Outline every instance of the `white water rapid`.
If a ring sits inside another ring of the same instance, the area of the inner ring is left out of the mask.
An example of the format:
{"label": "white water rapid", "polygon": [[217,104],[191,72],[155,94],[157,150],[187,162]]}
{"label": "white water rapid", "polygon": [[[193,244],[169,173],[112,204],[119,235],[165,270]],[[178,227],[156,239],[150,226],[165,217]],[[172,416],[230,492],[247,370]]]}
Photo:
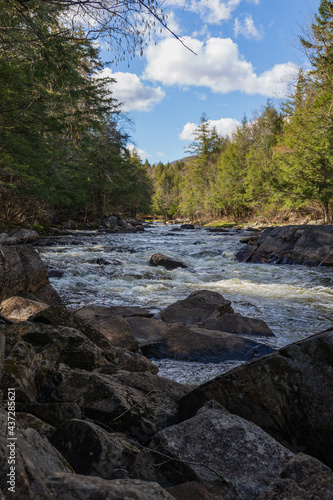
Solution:
{"label": "white water rapid", "polygon": [[[47,265],[63,272],[62,277],[49,279],[68,306],[80,306],[89,301],[96,305],[124,305],[145,307],[156,313],[177,300],[185,298],[194,290],[205,289],[218,292],[231,301],[235,311],[244,315],[265,320],[277,337],[266,342],[276,348],[301,339],[332,326],[333,318],[333,272],[332,268],[240,263],[235,261],[235,254],[242,246],[239,239],[249,233],[243,230],[231,230],[221,233],[213,233],[203,229],[174,231],[178,226],[155,225],[141,233],[117,234],[92,232],[88,236],[77,231],[75,235],[58,238],[54,246],[41,247],[41,257]],[[160,368],[160,374],[183,382],[195,384],[213,377],[235,364],[205,365],[168,360],[157,361]],[[161,267],[149,267],[149,259],[153,253],[161,253],[186,263],[188,268],[169,271]],[[112,264],[102,265],[96,263],[96,259],[104,259]]]}

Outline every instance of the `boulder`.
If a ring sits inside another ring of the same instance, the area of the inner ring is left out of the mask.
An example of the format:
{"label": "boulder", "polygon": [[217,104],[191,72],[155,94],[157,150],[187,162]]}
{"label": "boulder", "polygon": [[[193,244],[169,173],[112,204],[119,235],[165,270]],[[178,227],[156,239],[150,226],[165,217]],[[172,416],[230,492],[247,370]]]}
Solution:
{"label": "boulder", "polygon": [[26,429],[30,428],[34,429],[42,436],[44,436],[50,440],[55,431],[55,427],[47,423],[33,415],[29,413],[23,412],[16,412],[16,421],[21,429]]}
{"label": "boulder", "polygon": [[113,361],[116,355],[115,347],[112,344],[103,334],[81,319],[74,314],[68,311],[65,307],[59,306],[51,306],[28,318],[29,322],[38,323],[55,326],[66,326],[77,329],[81,332],[97,346],[103,351],[103,353],[109,361]]}
{"label": "boulder", "polygon": [[275,336],[267,324],[263,320],[254,318],[245,317],[237,313],[227,314],[217,318],[209,318],[203,321],[201,325],[202,328],[237,334],[242,334],[258,336],[273,337]]}
{"label": "boulder", "polygon": [[333,413],[333,372],[332,368],[333,358],[333,331],[328,331],[284,347],[274,353],[253,361],[223,374],[191,391],[180,402],[182,417],[187,418],[191,416],[207,401],[215,399],[230,411],[259,425],[276,439],[296,452],[302,451],[317,458],[329,466],[333,466],[333,422],[331,417]]}
{"label": "boulder", "polygon": [[119,432],[124,432],[143,441],[150,437],[167,424],[165,423],[175,416],[177,409],[176,401],[188,391],[188,387],[157,376],[147,372],[139,373],[132,373],[124,371],[119,371],[111,376],[98,373],[92,373],[82,370],[76,370],[74,374],[61,382],[53,394],[55,401],[66,403],[77,403],[87,417]]}
{"label": "boulder", "polygon": [[236,259],[242,262],[289,264],[320,265],[327,266],[333,266],[333,226],[315,226],[301,225],[299,226],[287,226],[271,228],[266,229],[255,244],[250,244],[236,254]]}
{"label": "boulder", "polygon": [[180,267],[181,268],[185,268],[188,266],[187,265],[180,261],[171,258],[161,254],[156,254],[152,255],[150,259],[150,266],[155,266],[153,267],[161,266],[165,267],[168,270],[172,270]]}
{"label": "boulder", "polygon": [[97,477],[93,477],[74,474],[57,473],[46,477],[46,484],[48,488],[52,493],[52,498],[83,500],[91,499],[112,500],[128,499],[133,500],[174,500],[174,498],[159,485],[157,483],[132,479],[125,479],[107,480]]}
{"label": "boulder", "polygon": [[195,226],[192,224],[185,223],[186,224],[182,224],[180,227],[180,229],[195,229]]}
{"label": "boulder", "polygon": [[0,300],[2,301],[13,296],[25,296],[34,300],[40,300],[50,304],[61,304],[62,302],[59,296],[50,284],[46,269],[36,250],[30,244],[18,246],[2,246],[0,256],[0,280],[1,284],[0,291]]}
{"label": "boulder", "polygon": [[281,472],[280,477],[271,483],[271,485],[260,494],[257,500],[294,500],[298,499],[305,500],[314,500],[312,499],[328,500],[332,500],[333,484],[333,475],[332,470],[323,464],[318,460],[302,453],[299,453],[286,464]]}
{"label": "boulder", "polygon": [[132,350],[136,350],[138,345],[136,339],[132,332],[131,328],[127,321],[122,316],[115,314],[111,308],[102,306],[86,306],[75,313],[76,316],[92,326],[106,337],[114,346],[126,348]]}
{"label": "boulder", "polygon": [[141,349],[144,355],[148,357],[160,359],[167,358],[192,361],[198,361],[204,363],[217,363],[229,360],[239,360],[246,361],[273,351],[274,350],[267,345],[224,332],[208,330],[201,328],[189,327],[183,323],[176,323],[165,332],[164,337],[160,340],[155,341],[151,344],[142,345]]}
{"label": "boulder", "polygon": [[140,346],[153,343],[162,339],[169,326],[168,324],[162,321],[150,318],[140,317],[133,317],[127,318],[127,322],[128,322],[131,328],[132,332]]}
{"label": "boulder", "polygon": [[77,420],[73,419],[61,425],[53,435],[51,442],[61,453],[71,465],[74,469],[76,473],[101,477],[105,479],[115,479],[129,476],[129,472],[131,468],[136,455],[140,452],[140,448],[136,446],[123,435],[115,433],[110,433],[93,423],[87,421]]}
{"label": "boulder", "polygon": [[4,316],[16,322],[26,321],[32,315],[36,314],[49,306],[43,302],[39,302],[35,301],[25,298],[17,296],[13,296],[5,300],[0,303],[0,313]]}
{"label": "boulder", "polygon": [[222,499],[235,499],[254,500],[272,481],[278,477],[286,463],[293,457],[293,453],[273,439],[258,426],[236,415],[230,413],[218,403],[211,401],[204,406],[194,417],[190,419],[162,430],[155,435],[149,445],[150,449],[156,452],[156,465],[169,481],[175,484],[197,481],[210,491],[218,493]]}
{"label": "boulder", "polygon": [[233,312],[230,301],[226,300],[219,293],[206,290],[199,290],[191,293],[186,299],[175,302],[162,311],[160,315],[163,321],[170,323],[177,323],[182,322],[191,325],[201,322],[211,316],[218,317],[224,314]]}
{"label": "boulder", "polygon": [[40,362],[34,351],[33,347],[26,342],[19,340],[14,346],[9,354],[4,361],[4,368],[0,388],[7,394],[8,388],[15,388],[16,396],[16,401],[30,402],[36,399],[37,393],[37,388],[35,382],[35,375],[40,366]]}
{"label": "boulder", "polygon": [[[29,428],[25,429],[15,428],[15,434],[16,440],[9,440],[6,431],[8,418],[7,412],[1,409],[0,414],[0,487],[2,491],[9,494],[5,498],[11,497],[20,499],[33,500],[37,498],[49,499],[53,498],[45,483],[45,478],[53,473],[72,472],[72,470],[64,458],[49,442],[45,437],[40,435],[35,429]],[[10,479],[6,475],[10,473],[10,465],[8,461],[10,450],[9,445],[12,445],[12,451],[15,455],[15,486],[14,490],[8,492],[9,483],[6,482]]]}

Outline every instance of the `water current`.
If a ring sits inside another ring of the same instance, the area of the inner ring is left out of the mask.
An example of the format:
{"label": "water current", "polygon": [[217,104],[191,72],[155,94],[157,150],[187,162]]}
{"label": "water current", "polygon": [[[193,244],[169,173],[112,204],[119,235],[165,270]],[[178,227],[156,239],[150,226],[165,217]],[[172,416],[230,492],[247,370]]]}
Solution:
{"label": "water current", "polygon": [[[301,339],[332,326],[333,318],[333,272],[331,268],[282,265],[240,263],[235,260],[235,254],[242,247],[241,238],[249,234],[246,230],[233,229],[220,233],[210,232],[203,228],[177,231],[177,226],[155,224],[141,233],[117,234],[92,231],[88,234],[77,231],[74,235],[58,238],[52,246],[41,247],[41,257],[48,266],[64,272],[60,278],[50,278],[51,283],[68,306],[78,307],[89,301],[95,305],[138,306],[148,308],[155,314],[177,300],[186,298],[193,290],[207,289],[218,292],[231,301],[235,311],[244,315],[265,320],[276,336],[265,342],[274,347],[279,347]],[[196,384],[211,378],[235,365],[234,362],[211,365],[170,360],[159,360],[160,375],[182,382]],[[169,271],[161,267],[149,267],[150,256],[155,253],[161,253],[186,263],[188,267]],[[97,264],[98,259],[109,261],[109,265]]]}

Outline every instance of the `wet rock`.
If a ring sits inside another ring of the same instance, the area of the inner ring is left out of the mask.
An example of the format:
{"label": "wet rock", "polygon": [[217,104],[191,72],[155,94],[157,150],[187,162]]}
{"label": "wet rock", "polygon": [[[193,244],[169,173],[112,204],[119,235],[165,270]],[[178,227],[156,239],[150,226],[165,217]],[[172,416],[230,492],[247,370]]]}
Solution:
{"label": "wet rock", "polygon": [[4,316],[16,322],[26,321],[29,317],[49,307],[47,304],[16,296],[14,296],[5,300],[0,303],[0,313]]}
{"label": "wet rock", "polygon": [[116,315],[111,308],[102,306],[88,306],[79,310],[75,315],[89,324],[104,335],[114,346],[126,348],[132,350],[136,350],[138,346],[136,338],[133,334],[130,326],[126,320],[119,315]]}
{"label": "wet rock", "polygon": [[121,261],[120,261],[116,259],[112,259],[111,261],[103,258],[99,258],[92,262],[102,266],[116,265],[117,266],[122,264]]}
{"label": "wet rock", "polygon": [[97,477],[93,477],[74,474],[57,473],[46,477],[46,484],[52,493],[53,498],[71,499],[80,500],[92,499],[113,500],[125,499],[136,500],[174,500],[174,498],[161,487],[157,483],[142,481],[134,479],[125,479],[107,480]]}
{"label": "wet rock", "polygon": [[302,225],[300,226],[287,226],[271,228],[266,229],[254,245],[248,245],[237,253],[236,259],[242,262],[289,264],[320,265],[327,266],[333,265],[333,226],[314,226]]}
{"label": "wet rock", "polygon": [[242,334],[260,336],[269,336],[274,337],[274,334],[266,323],[262,320],[253,318],[245,317],[237,313],[225,314],[218,318],[208,318],[201,324],[202,328],[209,329],[237,334]]}
{"label": "wet rock", "polygon": [[189,327],[183,323],[176,323],[166,331],[163,339],[152,343],[141,346],[142,352],[148,357],[160,359],[167,358],[192,361],[199,361],[205,363],[216,363],[229,360],[241,360],[246,361],[273,351],[269,346],[238,336],[223,332],[210,330],[206,330],[202,328]]}
{"label": "wet rock", "polygon": [[40,300],[48,303],[57,304],[61,304],[62,302],[58,294],[50,285],[46,269],[37,252],[30,244],[18,246],[7,246],[3,245],[0,257],[0,280],[1,284],[0,291],[0,300],[2,301],[13,296],[25,296],[34,300]]}
{"label": "wet rock", "polygon": [[259,425],[276,439],[296,452],[302,451],[317,458],[329,466],[333,464],[332,452],[333,446],[333,422],[331,418],[333,411],[333,373],[332,369],[333,357],[333,331],[328,331],[287,346],[274,353],[236,368],[198,387],[185,396],[180,403],[183,419],[192,416],[196,410],[209,400],[215,399],[226,407],[231,412],[239,415]]}
{"label": "wet rock", "polygon": [[50,492],[45,484],[45,478],[53,473],[64,472],[71,472],[71,468],[64,458],[60,454],[49,442],[45,437],[39,435],[37,431],[31,428],[23,429],[15,428],[16,441],[13,450],[15,450],[15,493],[8,492],[9,483],[7,483],[10,464],[8,464],[9,442],[6,435],[7,419],[7,412],[0,410],[0,447],[1,451],[0,456],[0,488],[7,493],[9,499],[11,494],[14,498],[30,500],[34,500],[37,498],[52,499]]}
{"label": "wet rock", "polygon": [[185,268],[188,266],[187,265],[180,261],[171,258],[161,254],[155,254],[151,256],[150,261],[150,265],[155,267],[159,266],[163,266],[164,267],[168,270],[172,270],[180,267],[181,268]]}
{"label": "wet rock", "polygon": [[160,313],[161,320],[171,323],[177,323],[182,322],[191,325],[201,322],[211,316],[218,317],[226,313],[232,313],[233,311],[230,301],[224,299],[219,293],[206,290],[200,290],[191,293],[186,299],[175,302],[169,306]]}
{"label": "wet rock", "polygon": [[48,277],[51,278],[59,278],[63,277],[64,273],[64,271],[57,269],[48,269]]}
{"label": "wet rock", "polygon": [[328,500],[332,500],[333,484],[333,475],[332,470],[323,464],[318,460],[302,453],[299,453],[288,462],[283,469],[279,478],[272,482],[270,486],[258,496],[258,500],[294,500],[298,499],[305,500],[314,500],[312,499]]}
{"label": "wet rock", "polygon": [[189,224],[185,223],[187,224],[182,224],[180,227],[180,229],[195,229],[195,226],[193,224]]}
{"label": "wet rock", "polygon": [[124,371],[120,371],[111,376],[97,373],[92,373],[81,370],[76,370],[75,374],[67,378],[59,385],[54,393],[54,397],[56,401],[77,403],[86,416],[119,432],[124,432],[141,440],[145,440],[153,435],[165,425],[176,414],[177,408],[176,400],[187,392],[187,386],[167,380],[147,372],[139,373],[132,373]]}
{"label": "wet rock", "polygon": [[143,317],[150,318],[154,315],[148,309],[139,307],[137,306],[129,307],[123,306],[110,306],[110,311],[121,316],[125,318],[138,317]]}
{"label": "wet rock", "polygon": [[[259,493],[271,483],[280,474],[283,467],[294,454],[276,441],[256,425],[236,415],[231,414],[218,403],[211,401],[204,406],[193,418],[167,428],[159,432],[152,440],[149,446],[151,450],[163,453],[160,458],[156,452],[156,461],[160,463],[159,469],[168,479],[176,484],[194,481],[201,483],[210,490],[217,490],[223,499],[256,499]],[[167,456],[175,460],[164,460]]]}
{"label": "wet rock", "polygon": [[162,338],[169,327],[167,323],[157,320],[151,318],[139,317],[133,317],[131,318],[127,318],[127,321],[131,327],[132,331],[138,342],[139,346],[153,343],[162,339]]}
{"label": "wet rock", "polygon": [[130,441],[123,435],[115,433],[111,434],[95,424],[90,422],[75,419],[65,423],[59,427],[53,436],[51,442],[61,453],[71,465],[78,474],[91,475],[101,477],[105,479],[115,479],[124,477],[128,477],[131,468],[136,455],[140,452],[140,448]]}

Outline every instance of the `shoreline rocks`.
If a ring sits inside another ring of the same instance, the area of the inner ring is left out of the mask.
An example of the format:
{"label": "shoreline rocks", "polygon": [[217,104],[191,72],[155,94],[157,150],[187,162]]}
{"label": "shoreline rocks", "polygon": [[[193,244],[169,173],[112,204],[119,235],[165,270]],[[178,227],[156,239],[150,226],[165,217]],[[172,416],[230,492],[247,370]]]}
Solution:
{"label": "shoreline rocks", "polygon": [[257,241],[252,241],[236,254],[236,259],[241,262],[264,263],[289,264],[300,264],[310,266],[333,266],[333,226],[314,226],[303,225],[299,226],[286,226],[270,228],[266,229]]}
{"label": "shoreline rocks", "polygon": [[[76,500],[129,498],[139,500],[292,500],[296,498],[330,500],[333,486],[332,460],[333,412],[333,330],[321,333],[268,354],[264,343],[241,337],[242,333],[268,338],[273,334],[264,322],[234,313],[231,303],[216,293],[202,289],[166,308],[158,321],[146,309],[122,307],[104,308],[88,307],[73,312],[40,298],[40,287],[48,284],[37,256],[25,244],[19,257],[14,245],[5,255],[13,260],[16,277],[25,268],[27,272],[25,287],[18,286],[12,278],[7,278],[7,296],[2,292],[2,311],[12,318],[11,322],[0,322],[0,498],[7,498],[8,450],[8,388],[15,389],[16,427],[15,497],[24,500],[64,498]],[[138,352],[132,352],[118,344],[136,349],[137,342],[143,349],[158,348],[169,356],[203,356],[250,359],[255,350],[264,355],[197,387],[180,384],[158,376],[156,366]],[[5,276],[6,260],[0,264],[0,275]]]}

